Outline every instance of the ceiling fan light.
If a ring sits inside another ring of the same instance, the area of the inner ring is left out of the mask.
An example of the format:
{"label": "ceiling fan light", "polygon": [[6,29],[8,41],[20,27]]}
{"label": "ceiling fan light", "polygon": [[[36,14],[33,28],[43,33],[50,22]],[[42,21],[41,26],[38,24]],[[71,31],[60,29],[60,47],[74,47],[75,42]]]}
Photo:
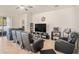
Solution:
{"label": "ceiling fan light", "polygon": [[19,7],[20,9],[24,9],[24,7],[22,6]]}

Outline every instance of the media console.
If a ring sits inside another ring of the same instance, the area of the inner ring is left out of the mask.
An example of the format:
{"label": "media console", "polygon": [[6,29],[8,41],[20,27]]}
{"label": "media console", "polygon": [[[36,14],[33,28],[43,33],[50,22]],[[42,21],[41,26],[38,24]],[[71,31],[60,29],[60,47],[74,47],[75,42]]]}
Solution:
{"label": "media console", "polygon": [[38,38],[49,39],[49,37],[48,33],[38,32],[33,32],[32,35],[33,33],[33,37]]}

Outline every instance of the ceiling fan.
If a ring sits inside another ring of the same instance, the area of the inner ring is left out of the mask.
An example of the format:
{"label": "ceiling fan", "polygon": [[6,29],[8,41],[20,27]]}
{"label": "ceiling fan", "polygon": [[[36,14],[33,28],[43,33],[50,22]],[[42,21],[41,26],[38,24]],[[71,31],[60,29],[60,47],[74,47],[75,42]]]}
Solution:
{"label": "ceiling fan", "polygon": [[18,9],[22,9],[26,11],[27,11],[32,8],[33,8],[33,6],[29,6],[21,5],[15,8]]}

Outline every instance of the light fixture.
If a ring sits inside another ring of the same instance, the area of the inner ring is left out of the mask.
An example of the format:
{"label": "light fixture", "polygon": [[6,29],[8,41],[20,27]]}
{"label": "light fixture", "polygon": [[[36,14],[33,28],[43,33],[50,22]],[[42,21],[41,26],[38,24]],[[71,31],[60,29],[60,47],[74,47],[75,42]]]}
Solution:
{"label": "light fixture", "polygon": [[29,11],[27,10],[34,7],[30,6],[27,6],[21,5],[15,8],[18,9],[22,9],[23,10],[24,8],[25,11]]}
{"label": "light fixture", "polygon": [[16,9],[24,9],[24,5],[19,5],[21,6],[16,7]]}
{"label": "light fixture", "polygon": [[22,5],[18,7],[21,9],[23,9],[26,8]]}

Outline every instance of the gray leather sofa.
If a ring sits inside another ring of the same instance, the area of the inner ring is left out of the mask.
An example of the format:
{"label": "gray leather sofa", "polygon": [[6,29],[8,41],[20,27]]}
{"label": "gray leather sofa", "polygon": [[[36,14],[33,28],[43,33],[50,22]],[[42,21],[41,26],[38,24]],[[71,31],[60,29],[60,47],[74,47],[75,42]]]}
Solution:
{"label": "gray leather sofa", "polygon": [[69,37],[68,40],[69,41],[61,40],[63,39],[56,40],[55,45],[55,50],[68,54],[72,54],[74,51],[76,40],[78,40],[79,38],[79,34],[75,32],[72,32]]}

